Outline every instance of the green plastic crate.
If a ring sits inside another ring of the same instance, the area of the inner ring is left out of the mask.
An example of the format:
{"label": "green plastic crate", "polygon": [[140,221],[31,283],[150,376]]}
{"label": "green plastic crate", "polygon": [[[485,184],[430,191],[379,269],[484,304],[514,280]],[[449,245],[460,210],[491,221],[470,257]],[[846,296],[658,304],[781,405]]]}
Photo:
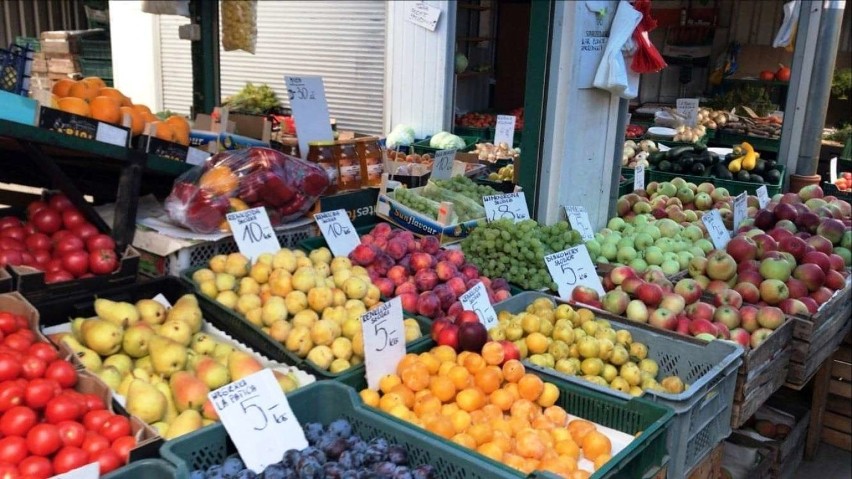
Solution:
{"label": "green plastic crate", "polygon": [[[434,148],[429,145],[430,138],[426,138],[426,139],[416,142],[412,146],[413,152],[417,154],[433,154],[441,150],[438,148]],[[479,141],[479,137],[475,136],[464,136],[458,135],[465,141],[465,147],[459,150],[461,152],[468,152],[473,150]]]}
{"label": "green plastic crate", "polygon": [[[720,341],[706,343],[659,330],[649,326],[643,327],[619,317],[595,313],[613,323],[614,328],[628,330],[635,341],[648,345],[648,357],[657,361],[662,376],[677,375],[691,386],[681,394],[671,394],[648,391],[641,398],[673,408],[674,414],[668,438],[668,449],[671,456],[668,468],[668,478],[682,478],[717,444],[730,434],[734,391],[736,387],[738,368],[742,361],[743,349],[735,345]],[[526,366],[549,378],[557,378],[595,390],[601,393],[625,399],[630,395],[594,384],[575,376],[566,375],[552,369],[539,368],[525,361]],[[536,292],[526,292],[495,305],[495,311],[521,312],[537,298],[551,296]]]}
{"label": "green plastic crate", "polygon": [[93,60],[81,57],[78,60],[80,64],[81,71],[84,76],[94,76],[104,78],[113,78],[112,64],[111,60]]}
{"label": "green plastic crate", "polygon": [[39,38],[35,37],[17,36],[15,39],[14,44],[18,45],[22,47],[28,47],[31,51],[35,52],[39,52],[41,51]]}
{"label": "green plastic crate", "polygon": [[[654,403],[643,398],[620,398],[554,377],[550,377],[534,370],[527,370],[556,385],[560,392],[556,405],[560,406],[571,414],[610,428],[631,434],[643,431],[632,443],[592,475],[591,479],[613,478],[624,479],[652,478],[669,460],[666,442],[673,415],[672,410],[667,406]],[[465,479],[514,479],[526,477],[545,478],[554,478],[554,474],[537,472],[527,476],[500,463],[454,443],[449,443],[449,447],[465,455],[469,463],[463,474],[442,474],[440,468],[437,477]],[[448,443],[445,439],[408,422],[396,418],[377,409],[369,408],[377,414],[399,425],[399,427],[420,432],[430,443]],[[358,391],[367,387],[366,379],[361,376],[351,378],[344,382]],[[417,347],[412,352],[419,353],[429,351],[435,344],[431,342]],[[480,469],[486,465],[489,469]]]}
{"label": "green plastic crate", "polygon": [[484,138],[488,138],[489,134],[490,128],[486,127],[482,128],[459,126],[458,125],[453,127],[453,134],[464,137],[466,136],[471,137]]}
{"label": "green plastic crate", "polygon": [[687,181],[697,185],[704,182],[714,183],[721,180],[707,176],[702,176],[680,173],[664,172],[650,168],[646,168],[646,186],[648,182],[667,182],[679,177]]}
{"label": "green plastic crate", "polygon": [[111,45],[110,40],[103,40],[82,38],[81,42],[82,58],[86,60],[111,60]]}
{"label": "green plastic crate", "polygon": [[[732,180],[725,180],[716,178],[711,181],[717,187],[723,187],[727,189],[731,196],[736,196],[745,191],[750,195],[756,195],[756,191],[762,184]],[[781,179],[779,183],[774,185],[766,184],[768,196],[771,197],[782,192],[784,182],[786,178],[785,168],[782,164],[777,167],[781,174]]]}
{"label": "green plastic crate", "polygon": [[139,461],[133,462],[101,477],[101,479],[169,479],[178,478],[175,466],[161,459],[145,459]]}
{"label": "green plastic crate", "polygon": [[718,130],[715,135],[714,142],[715,143],[729,147],[744,142],[751,144],[756,151],[778,153],[780,146],[780,139],[773,139],[728,133],[722,130]]}

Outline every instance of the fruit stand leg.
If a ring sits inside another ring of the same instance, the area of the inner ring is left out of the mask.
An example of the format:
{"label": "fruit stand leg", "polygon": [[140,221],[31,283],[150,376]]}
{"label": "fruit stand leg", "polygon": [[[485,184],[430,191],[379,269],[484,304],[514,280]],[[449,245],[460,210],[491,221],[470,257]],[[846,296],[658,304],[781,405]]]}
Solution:
{"label": "fruit stand leg", "polygon": [[833,359],[833,354],[823,362],[813,380],[813,390],[812,394],[810,423],[808,428],[805,451],[805,460],[812,460],[816,455],[820,443],[823,418],[827,400],[831,376],[831,366]]}

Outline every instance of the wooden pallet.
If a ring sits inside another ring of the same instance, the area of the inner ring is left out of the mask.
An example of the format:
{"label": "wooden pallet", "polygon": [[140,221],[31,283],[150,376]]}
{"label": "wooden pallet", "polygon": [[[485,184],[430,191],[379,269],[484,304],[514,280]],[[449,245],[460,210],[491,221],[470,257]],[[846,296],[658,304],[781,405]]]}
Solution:
{"label": "wooden pallet", "polygon": [[688,475],[688,479],[714,479],[721,478],[721,468],[724,451],[724,442],[722,442],[713,449],[692,469]]}
{"label": "wooden pallet", "polygon": [[834,355],[831,367],[831,379],[829,385],[829,394],[823,419],[821,437],[822,441],[848,451],[852,451],[852,332],[845,339],[843,343]]}

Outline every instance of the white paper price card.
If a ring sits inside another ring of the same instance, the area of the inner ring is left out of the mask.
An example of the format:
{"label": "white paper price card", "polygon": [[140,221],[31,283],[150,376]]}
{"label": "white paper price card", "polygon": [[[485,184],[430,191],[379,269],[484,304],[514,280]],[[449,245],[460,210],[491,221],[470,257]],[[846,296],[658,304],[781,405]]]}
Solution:
{"label": "white paper price card", "polygon": [[380,380],[384,375],[394,373],[399,362],[405,355],[405,339],[401,298],[397,297],[361,315],[361,322],[364,346],[366,376],[369,388],[376,389]]}
{"label": "white paper price card", "polygon": [[408,9],[406,13],[406,21],[410,22],[434,32],[436,28],[441,12],[440,8],[435,7],[422,2],[413,2],[408,5]]}
{"label": "white paper price card", "polygon": [[489,299],[487,291],[483,283],[479,281],[477,284],[459,297],[461,303],[464,310],[475,312],[481,322],[485,327],[487,331],[498,325],[498,320],[497,315]]}
{"label": "white paper price card", "polygon": [[565,206],[566,215],[570,224],[572,229],[578,232],[584,241],[588,241],[594,239],[594,231],[591,226],[587,211],[583,206]]}
{"label": "white paper price card", "polygon": [[189,147],[186,158],[186,163],[193,165],[199,165],[204,163],[211,155],[209,152],[193,147]]}
{"label": "white paper price card", "polygon": [[453,150],[441,150],[436,152],[433,158],[433,165],[430,179],[436,180],[443,179],[448,179],[453,176],[454,162],[456,154],[456,150],[452,149]]}
{"label": "white paper price card", "polygon": [[264,369],[210,392],[208,396],[228,434],[231,438],[248,469],[261,472],[269,465],[280,461],[284,453],[290,449],[300,450],[308,446],[304,433],[272,371],[268,369]]}
{"label": "white paper price card", "polygon": [[747,217],[747,199],[748,195],[747,192],[743,192],[734,198],[733,207],[733,230],[735,234],[740,225]]}
{"label": "white paper price card", "polygon": [[711,240],[716,249],[724,249],[729,241],[731,237],[729,232],[726,228],[724,224],[719,210],[714,209],[702,215],[702,220],[711,238]]}
{"label": "white paper price card", "polygon": [[88,464],[61,474],[52,476],[51,479],[98,479],[100,476],[100,468],[98,462],[93,462]]}
{"label": "white paper price card", "polygon": [[96,133],[96,140],[102,142],[118,146],[127,147],[128,131],[118,127],[101,122],[98,122]]}
{"label": "white paper price card", "polygon": [[495,146],[505,142],[510,148],[513,146],[516,117],[513,115],[498,115],[496,120],[495,129],[495,133],[493,143]]}
{"label": "white paper price card", "polygon": [[837,156],[830,159],[829,177],[830,175],[829,181],[833,184],[835,184],[838,178],[837,165]]}
{"label": "white paper price card", "polygon": [[498,195],[488,195],[482,197],[484,207],[487,221],[495,221],[501,219],[511,219],[514,223],[531,218],[530,217],[523,191]]}
{"label": "white paper price card", "polygon": [[321,141],[330,141],[334,139],[331,127],[329,114],[322,77],[316,76],[286,76],[285,80],[298,137],[300,155],[304,160],[307,156],[310,142]]}
{"label": "white paper price card", "polygon": [[350,219],[345,210],[341,209],[314,214],[314,217],[322,234],[335,257],[346,256],[360,244],[360,240]]}
{"label": "white paper price card", "polygon": [[274,253],[280,250],[280,244],[271,225],[267,212],[262,206],[242,211],[228,213],[226,217],[240,252],[252,260],[264,253]]}
{"label": "white paper price card", "polygon": [[152,300],[157,302],[164,306],[166,308],[170,308],[173,306],[172,305],[166,297],[161,293],[155,296]]}
{"label": "white paper price card", "polygon": [[634,178],[634,190],[645,189],[645,169],[644,165],[638,165],[635,167]]}
{"label": "white paper price card", "polygon": [[769,203],[770,199],[766,185],[761,185],[756,191],[760,208],[762,209],[766,207]]}
{"label": "white paper price card", "polygon": [[548,255],[544,258],[551,277],[558,286],[559,296],[564,299],[570,299],[572,291],[578,286],[585,286],[596,290],[601,297],[606,293],[596,273],[595,267],[585,245],[579,245],[562,251]]}
{"label": "white paper price card", "polygon": [[681,98],[676,100],[676,108],[678,114],[686,118],[686,122],[688,126],[696,126],[699,107],[699,100],[696,98]]}

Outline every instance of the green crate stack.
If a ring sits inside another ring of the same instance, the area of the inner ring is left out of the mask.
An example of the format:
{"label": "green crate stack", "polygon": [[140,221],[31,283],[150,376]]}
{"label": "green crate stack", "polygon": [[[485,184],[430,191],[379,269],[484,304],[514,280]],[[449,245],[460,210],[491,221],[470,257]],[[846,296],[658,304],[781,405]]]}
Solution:
{"label": "green crate stack", "polygon": [[28,46],[27,47],[34,52],[40,52],[40,40],[36,37],[17,36],[14,43],[22,47]]}

